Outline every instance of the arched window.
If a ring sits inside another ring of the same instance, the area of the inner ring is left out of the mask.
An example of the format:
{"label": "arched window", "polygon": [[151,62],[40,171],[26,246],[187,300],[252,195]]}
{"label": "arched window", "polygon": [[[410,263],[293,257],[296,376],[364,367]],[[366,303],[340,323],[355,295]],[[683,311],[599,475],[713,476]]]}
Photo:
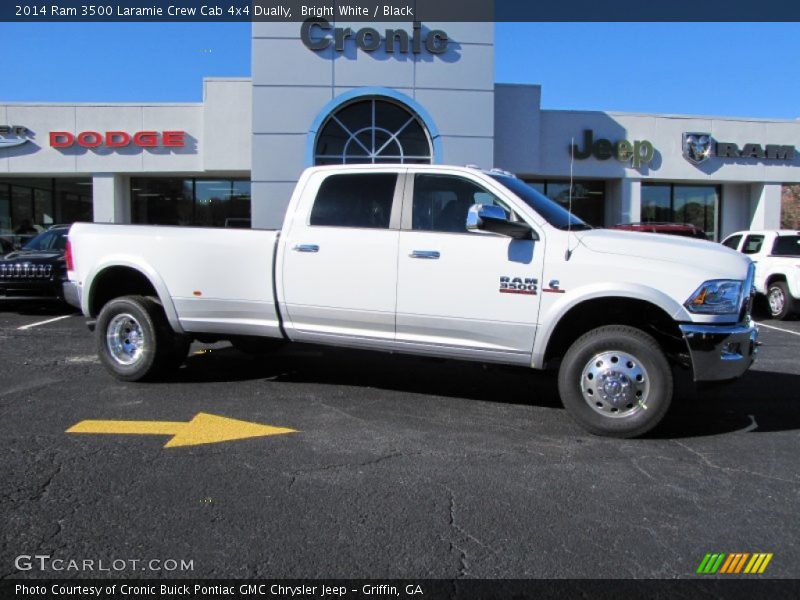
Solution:
{"label": "arched window", "polygon": [[316,140],[314,157],[315,165],[367,163],[432,163],[433,154],[430,136],[421,119],[407,107],[392,99],[376,96],[356,100],[340,107],[328,117],[320,129]]}

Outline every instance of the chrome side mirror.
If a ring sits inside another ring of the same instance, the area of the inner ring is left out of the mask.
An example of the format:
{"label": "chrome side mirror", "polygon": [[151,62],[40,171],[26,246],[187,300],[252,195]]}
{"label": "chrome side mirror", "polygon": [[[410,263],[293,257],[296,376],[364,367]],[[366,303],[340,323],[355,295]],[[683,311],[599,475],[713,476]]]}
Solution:
{"label": "chrome side mirror", "polygon": [[495,205],[479,204],[473,204],[467,213],[466,230],[474,232],[491,232],[516,239],[539,240],[538,234],[526,223],[519,221],[509,221],[505,212],[501,207]]}

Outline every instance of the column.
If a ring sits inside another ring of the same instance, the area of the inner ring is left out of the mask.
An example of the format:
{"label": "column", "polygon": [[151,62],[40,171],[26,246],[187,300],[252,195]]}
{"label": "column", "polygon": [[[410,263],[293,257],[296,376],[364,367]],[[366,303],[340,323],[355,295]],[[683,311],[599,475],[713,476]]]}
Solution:
{"label": "column", "polygon": [[99,173],[93,175],[93,216],[94,222],[103,223],[131,223],[130,189],[129,178],[124,175],[109,173]]}
{"label": "column", "polygon": [[605,216],[605,226],[611,226],[623,223],[632,223],[641,221],[641,180],[622,179],[606,181]]}
{"label": "column", "polygon": [[774,183],[767,183],[763,184],[752,184],[750,187],[750,229],[776,229],[780,228],[781,218],[781,199],[782,185]]}

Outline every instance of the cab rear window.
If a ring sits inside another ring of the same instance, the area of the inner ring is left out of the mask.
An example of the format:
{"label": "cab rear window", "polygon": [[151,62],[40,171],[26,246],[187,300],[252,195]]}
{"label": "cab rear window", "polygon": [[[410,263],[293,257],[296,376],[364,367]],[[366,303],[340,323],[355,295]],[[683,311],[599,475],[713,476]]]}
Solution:
{"label": "cab rear window", "polygon": [[800,257],[800,235],[790,235],[786,236],[778,236],[774,242],[771,254],[775,256],[783,256]]}

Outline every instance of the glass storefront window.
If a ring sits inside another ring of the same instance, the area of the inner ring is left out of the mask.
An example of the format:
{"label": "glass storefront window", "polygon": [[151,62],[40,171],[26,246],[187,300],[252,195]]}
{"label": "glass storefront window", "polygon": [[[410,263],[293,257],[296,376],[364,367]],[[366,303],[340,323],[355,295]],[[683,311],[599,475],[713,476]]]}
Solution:
{"label": "glass storefront window", "polygon": [[697,186],[670,184],[642,184],[641,190],[641,214],[643,222],[671,222],[691,224],[703,230],[709,239],[717,240],[717,217],[719,209],[720,191],[718,186]]}
{"label": "glass storefront window", "polygon": [[671,185],[641,185],[641,218],[642,222],[671,222],[673,218],[671,206]]}
{"label": "glass storefront window", "polygon": [[250,212],[250,182],[245,180],[215,179],[133,178],[131,185],[132,222],[149,224],[215,227],[249,226]]}
{"label": "glass storefront window", "polygon": [[708,239],[716,240],[716,214],[718,195],[717,188],[713,186],[673,186],[673,208],[676,220],[686,223],[691,223],[706,232]]}
{"label": "glass storefront window", "polygon": [[165,225],[194,225],[193,184],[191,179],[154,178],[150,179],[136,178],[131,180],[131,194],[132,222]]}
{"label": "glass storefront window", "polygon": [[54,213],[53,222],[62,225],[79,221],[86,222],[93,222],[93,185],[91,179],[56,179],[54,185],[55,205],[52,209]]}
{"label": "glass storefront window", "polygon": [[39,223],[46,227],[48,227],[54,224],[53,199],[53,192],[50,190],[38,189],[34,189],[34,222]]}
{"label": "glass storefront window", "polygon": [[13,233],[23,235],[35,234],[39,232],[34,226],[33,188],[14,185],[11,185],[11,192],[12,202],[11,209]]}
{"label": "glass storefront window", "polygon": [[[572,213],[594,227],[603,227],[605,219],[605,181],[592,180],[573,181],[572,192]],[[557,181],[526,181],[527,184],[560,204],[564,208],[569,209],[570,199],[570,189],[569,182]]]}
{"label": "glass storefront window", "polygon": [[10,211],[11,206],[10,199],[10,187],[8,184],[0,183],[0,233],[6,233],[12,230],[11,212]]}
{"label": "glass storefront window", "polygon": [[55,224],[68,224],[78,221],[93,221],[93,209],[92,180],[87,178],[0,178],[0,232],[5,246],[22,244],[30,238]]}

